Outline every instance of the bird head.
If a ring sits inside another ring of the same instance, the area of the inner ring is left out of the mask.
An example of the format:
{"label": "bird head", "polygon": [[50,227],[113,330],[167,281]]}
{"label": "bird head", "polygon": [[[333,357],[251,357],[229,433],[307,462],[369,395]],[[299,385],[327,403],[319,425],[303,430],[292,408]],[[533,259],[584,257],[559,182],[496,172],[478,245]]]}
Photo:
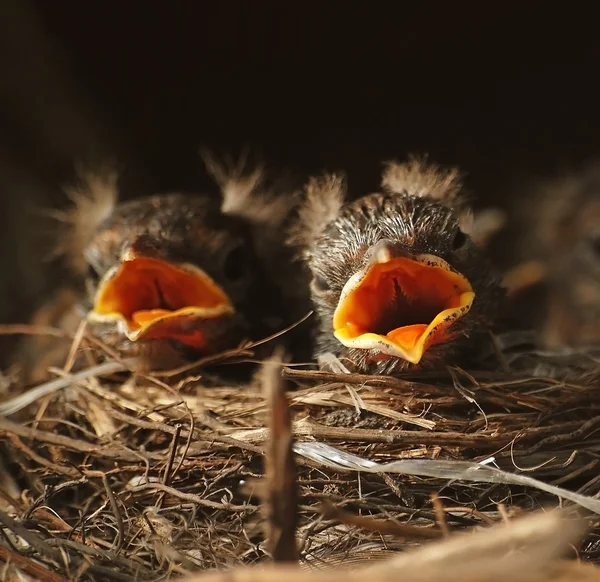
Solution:
{"label": "bird head", "polygon": [[541,274],[532,288],[525,288],[526,293],[517,293],[513,300],[516,319],[539,329],[541,345],[547,348],[594,344],[600,340],[600,163],[595,160],[577,170],[542,180],[527,181],[525,194],[518,198],[514,210],[514,232],[506,232],[515,246],[517,264],[534,264]]}
{"label": "bird head", "polygon": [[384,172],[382,190],[345,204],[343,179],[334,176],[313,180],[307,190],[306,202],[295,229],[293,240],[304,243],[304,254],[312,275],[311,292],[321,323],[318,349],[347,357],[360,370],[390,372],[407,366],[448,359],[496,308],[499,289],[488,265],[469,236],[469,214],[460,201],[458,175],[454,172],[444,172],[435,167],[414,160],[407,164],[390,164]]}
{"label": "bird head", "polygon": [[122,203],[116,203],[116,181],[107,177],[91,179],[88,175],[73,196],[75,203],[69,219],[71,225],[63,244],[68,247],[80,272],[85,271],[87,294],[88,320],[92,331],[111,345],[127,348],[164,341],[205,353],[210,353],[233,347],[256,332],[260,322],[277,308],[277,294],[266,273],[267,249],[257,244],[257,238],[274,238],[285,203],[257,192],[260,175],[259,171],[245,176],[228,174],[223,170],[220,176],[221,196],[177,194],[158,195]]}
{"label": "bird head", "polygon": [[110,328],[131,342],[150,340],[173,340],[199,351],[211,351],[222,346],[222,334],[227,334],[232,324],[241,315],[236,311],[254,283],[252,242],[244,225],[234,218],[220,214],[218,201],[208,197],[172,194],[128,202],[117,207],[109,219],[103,223],[85,250],[88,266],[88,284],[91,306],[88,316],[90,323]]}

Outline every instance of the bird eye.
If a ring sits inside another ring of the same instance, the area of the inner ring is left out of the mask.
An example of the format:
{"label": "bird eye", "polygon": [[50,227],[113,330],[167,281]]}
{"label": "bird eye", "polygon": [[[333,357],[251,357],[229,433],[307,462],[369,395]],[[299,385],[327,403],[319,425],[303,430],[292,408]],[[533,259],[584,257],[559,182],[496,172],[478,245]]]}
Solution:
{"label": "bird eye", "polygon": [[243,278],[248,272],[249,265],[248,264],[248,257],[244,245],[240,244],[229,251],[228,255],[227,255],[223,264],[223,273],[227,279],[233,282],[236,282]]}
{"label": "bird eye", "polygon": [[453,250],[458,250],[466,244],[467,240],[467,235],[458,227],[454,236],[452,243]]}
{"label": "bird eye", "polygon": [[327,292],[331,289],[328,283],[324,278],[319,276],[314,276],[312,283],[312,287],[315,292],[322,294]]}

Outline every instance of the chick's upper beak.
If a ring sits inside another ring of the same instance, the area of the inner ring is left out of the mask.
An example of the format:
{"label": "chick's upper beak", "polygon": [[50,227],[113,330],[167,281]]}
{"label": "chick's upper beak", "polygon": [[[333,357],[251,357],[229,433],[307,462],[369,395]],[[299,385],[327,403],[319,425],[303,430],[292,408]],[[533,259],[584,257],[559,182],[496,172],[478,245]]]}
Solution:
{"label": "chick's upper beak", "polygon": [[190,264],[174,264],[159,258],[143,256],[130,249],[122,257],[120,263],[107,272],[100,282],[96,294],[93,308],[89,315],[92,320],[108,322],[117,321],[130,341],[170,338],[197,348],[204,347],[205,339],[201,330],[201,321],[232,314],[234,309],[228,296],[204,271]]}
{"label": "chick's upper beak", "polygon": [[333,317],[334,335],[344,346],[361,349],[373,349],[387,355],[401,358],[416,365],[430,346],[450,340],[450,326],[469,311],[475,297],[471,284],[463,275],[453,270],[447,262],[436,256],[428,254],[412,255],[402,251],[392,241],[382,241],[371,249],[369,264],[350,278],[343,289]]}

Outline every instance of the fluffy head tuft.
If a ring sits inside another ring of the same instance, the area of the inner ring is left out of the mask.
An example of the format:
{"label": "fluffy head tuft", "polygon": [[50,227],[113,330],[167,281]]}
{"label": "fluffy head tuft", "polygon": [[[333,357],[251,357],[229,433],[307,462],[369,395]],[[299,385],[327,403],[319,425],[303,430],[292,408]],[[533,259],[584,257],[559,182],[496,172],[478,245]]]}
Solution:
{"label": "fluffy head tuft", "polygon": [[306,271],[295,262],[295,249],[282,243],[299,204],[299,193],[295,188],[294,178],[280,174],[274,176],[267,173],[262,165],[251,167],[247,162],[247,154],[242,154],[236,162],[230,158],[217,159],[215,155],[206,150],[201,150],[201,154],[207,170],[220,188],[222,197],[221,210],[224,214],[240,219],[250,227],[252,246],[265,271],[265,277],[279,290],[286,301],[287,318],[293,321],[300,319],[310,308],[307,277]]}
{"label": "fluffy head tuft", "polygon": [[265,185],[265,171],[263,165],[258,165],[253,170],[248,169],[247,154],[243,153],[236,162],[228,157],[220,160],[210,151],[203,149],[200,153],[207,171],[220,188],[222,199],[221,210],[225,215],[238,216],[252,223],[274,226],[282,224],[294,205],[295,198],[292,192],[284,195],[276,195]]}
{"label": "fluffy head tuft", "polygon": [[77,180],[63,189],[72,203],[70,208],[62,212],[56,212],[52,215],[66,226],[51,254],[55,257],[62,256],[67,260],[69,265],[75,272],[84,273],[86,269],[86,261],[84,257],[84,250],[92,239],[99,226],[112,214],[118,199],[118,173],[113,164],[94,170],[80,166],[76,167]]}
{"label": "fluffy head tuft", "polygon": [[432,198],[439,203],[452,206],[460,200],[462,188],[462,175],[457,168],[444,169],[435,164],[428,163],[426,159],[421,159],[417,157],[411,157],[408,161],[401,163],[393,161],[384,163],[381,186],[394,193],[405,193],[411,196]]}
{"label": "fluffy head tuft", "polygon": [[298,218],[290,233],[289,239],[290,243],[302,247],[309,247],[322,235],[328,225],[338,217],[345,201],[346,189],[345,180],[343,176],[336,174],[327,174],[323,176],[311,178],[305,188],[305,198],[298,211]]}

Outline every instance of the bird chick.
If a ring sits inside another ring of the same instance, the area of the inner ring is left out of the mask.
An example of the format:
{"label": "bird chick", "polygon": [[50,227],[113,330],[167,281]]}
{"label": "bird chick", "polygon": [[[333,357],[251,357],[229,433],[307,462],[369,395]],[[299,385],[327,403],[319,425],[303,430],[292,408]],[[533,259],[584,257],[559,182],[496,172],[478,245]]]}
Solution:
{"label": "bird chick", "polygon": [[511,237],[515,248],[515,271],[519,273],[533,271],[539,275],[515,294],[513,311],[520,321],[538,330],[541,346],[548,348],[592,344],[600,341],[600,164],[597,160],[576,171],[567,172],[559,176],[534,181],[526,185],[524,195],[518,198],[513,208],[513,231],[505,232],[505,238],[500,240],[501,244],[506,242],[506,237]]}
{"label": "bird chick", "polygon": [[87,313],[88,329],[108,345],[126,353],[150,353],[155,357],[156,349],[168,346],[180,354],[207,355],[238,346],[245,339],[260,339],[288,324],[281,287],[268,275],[279,255],[272,242],[281,222],[289,212],[290,198],[270,196],[261,189],[261,170],[243,174],[240,167],[227,168],[206,157],[208,168],[221,187],[221,198],[205,195],[171,193],[118,203],[117,177],[114,172],[84,175],[80,183],[68,192],[75,203],[64,218],[71,225],[63,238],[59,252],[67,255],[74,270],[85,274],[86,296],[82,306]]}
{"label": "bird chick", "polygon": [[291,243],[301,247],[303,256],[312,274],[311,292],[314,306],[320,321],[316,342],[317,354],[329,352],[351,363],[350,368],[363,372],[392,374],[413,366],[425,367],[452,363],[467,350],[476,345],[476,338],[494,320],[504,294],[487,261],[469,236],[472,217],[461,195],[461,184],[457,170],[444,171],[433,165],[414,159],[404,164],[388,163],[383,174],[381,191],[346,203],[345,181],[341,176],[333,175],[312,179],[307,186],[305,201],[290,237]]}

